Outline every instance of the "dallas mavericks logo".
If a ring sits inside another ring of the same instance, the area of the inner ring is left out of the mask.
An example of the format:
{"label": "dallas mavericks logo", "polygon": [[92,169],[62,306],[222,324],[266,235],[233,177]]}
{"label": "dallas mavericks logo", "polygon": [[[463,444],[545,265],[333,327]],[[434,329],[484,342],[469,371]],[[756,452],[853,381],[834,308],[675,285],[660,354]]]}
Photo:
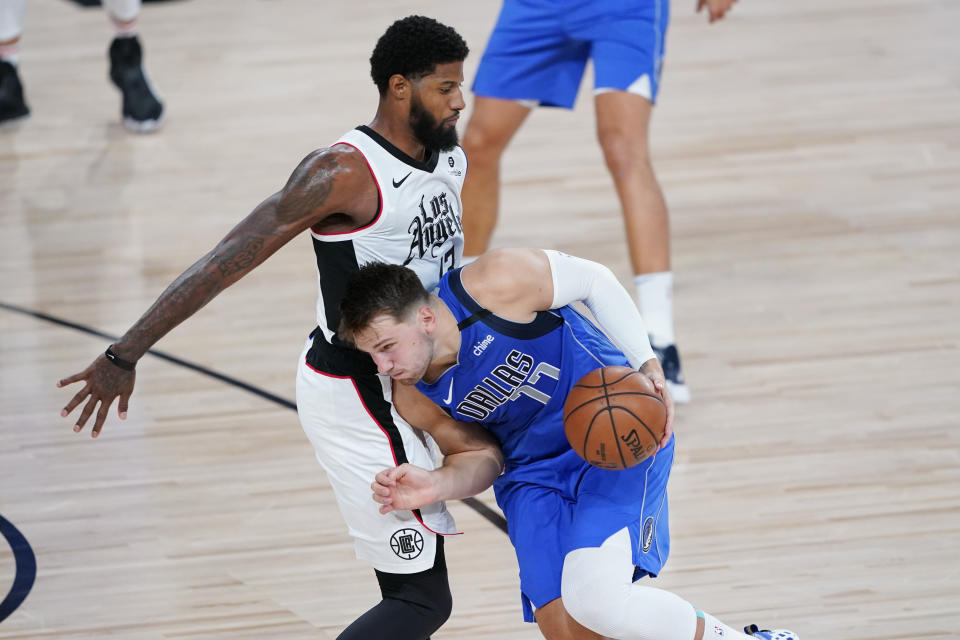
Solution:
{"label": "dallas mavericks logo", "polygon": [[431,258],[436,258],[438,249],[449,239],[458,234],[462,235],[463,231],[460,217],[448,201],[446,192],[442,192],[427,203],[425,196],[421,196],[421,200],[419,206],[421,214],[413,219],[408,228],[411,238],[410,252],[402,265],[407,266],[413,259],[421,259],[429,253]]}
{"label": "dallas mavericks logo", "polygon": [[650,515],[644,522],[642,530],[642,549],[644,553],[648,553],[652,545],[654,534],[654,518]]}
{"label": "dallas mavericks logo", "polygon": [[402,529],[395,532],[392,536],[390,542],[391,547],[394,553],[399,557],[406,560],[411,560],[419,556],[423,549],[424,543],[423,536],[419,531],[412,529]]}

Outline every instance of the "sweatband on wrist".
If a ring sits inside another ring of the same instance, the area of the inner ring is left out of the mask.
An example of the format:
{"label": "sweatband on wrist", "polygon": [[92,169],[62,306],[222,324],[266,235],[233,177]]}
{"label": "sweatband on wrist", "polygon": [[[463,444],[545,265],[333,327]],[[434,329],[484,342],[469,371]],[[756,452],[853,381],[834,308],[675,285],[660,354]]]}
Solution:
{"label": "sweatband on wrist", "polygon": [[136,363],[125,360],[121,358],[113,352],[111,346],[108,346],[105,352],[106,357],[111,363],[120,368],[128,371],[132,371],[135,369]]}

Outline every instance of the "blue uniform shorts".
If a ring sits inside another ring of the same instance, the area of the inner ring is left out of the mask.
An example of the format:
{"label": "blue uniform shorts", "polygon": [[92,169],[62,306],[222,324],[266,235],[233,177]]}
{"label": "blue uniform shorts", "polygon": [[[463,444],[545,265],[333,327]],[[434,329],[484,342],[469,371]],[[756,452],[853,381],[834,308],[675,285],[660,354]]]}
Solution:
{"label": "blue uniform shorts", "polygon": [[674,438],[653,457],[630,469],[615,471],[599,469],[583,462],[578,473],[569,474],[568,486],[563,490],[530,483],[516,482],[496,487],[497,500],[507,519],[509,536],[515,548],[519,565],[524,620],[534,622],[533,607],[538,608],[561,596],[561,576],[565,555],[574,549],[599,546],[610,536],[626,527],[630,533],[635,568],[634,580],[646,575],[657,576],[667,559],[670,545],[666,488],[674,455]]}
{"label": "blue uniform shorts", "polygon": [[512,100],[534,101],[544,106],[573,107],[587,60],[593,60],[596,90],[622,90],[637,94],[655,103],[660,78],[665,37],[669,16],[669,0],[505,0],[476,73],[473,89],[475,95]]}

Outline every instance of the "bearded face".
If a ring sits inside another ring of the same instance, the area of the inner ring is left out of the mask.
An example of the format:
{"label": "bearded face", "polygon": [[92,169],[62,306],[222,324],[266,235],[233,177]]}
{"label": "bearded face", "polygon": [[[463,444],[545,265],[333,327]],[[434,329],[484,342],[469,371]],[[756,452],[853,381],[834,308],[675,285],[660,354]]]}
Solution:
{"label": "bearded face", "polygon": [[458,145],[458,136],[455,120],[451,123],[446,120],[439,122],[425,107],[420,97],[419,93],[415,92],[411,98],[409,121],[412,131],[417,139],[425,148],[441,152],[450,151]]}

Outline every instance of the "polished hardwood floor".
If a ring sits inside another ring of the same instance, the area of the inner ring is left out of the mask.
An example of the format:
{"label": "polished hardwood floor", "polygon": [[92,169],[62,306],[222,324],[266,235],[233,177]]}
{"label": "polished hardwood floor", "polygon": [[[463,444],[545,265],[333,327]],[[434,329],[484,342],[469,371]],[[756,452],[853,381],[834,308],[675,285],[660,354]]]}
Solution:
{"label": "polished hardwood floor", "polygon": [[[652,128],[654,161],[671,209],[677,331],[694,402],[678,411],[678,457],[671,482],[672,555],[658,583],[731,623],[794,628],[805,640],[960,639],[960,39],[960,4],[946,0],[810,0],[802,2],[743,0],[723,23],[708,26],[690,2],[674,2],[663,87]],[[366,68],[372,44],[390,21],[411,12],[432,15],[459,28],[474,50],[465,67],[469,81],[497,12],[495,3],[372,1],[356,3],[244,0],[147,4],[141,19],[148,70],[167,102],[167,123],[157,135],[129,136],[118,123],[118,97],[105,77],[109,27],[102,11],[53,0],[30,0],[20,66],[33,116],[0,134],[0,348],[0,513],[26,537],[36,555],[36,582],[23,604],[0,624],[0,638],[331,638],[377,597],[373,573],[357,560],[323,474],[291,408],[154,356],[143,359],[128,421],[111,419],[98,441],[74,433],[58,412],[73,392],[55,388],[56,380],[81,369],[104,348],[105,339],[19,310],[36,312],[112,335],[123,333],[164,287],[259,201],[282,185],[300,157],[372,117],[377,97]],[[630,276],[617,201],[593,134],[593,107],[586,87],[574,111],[541,111],[531,117],[504,159],[503,217],[494,244],[551,247],[604,262],[629,286]],[[295,359],[313,320],[316,286],[310,243],[304,236],[161,341],[157,349],[291,401]],[[505,534],[460,502],[450,505],[464,534],[447,544],[455,604],[452,617],[435,639],[539,638],[536,627],[521,623],[515,558]],[[13,586],[16,557],[0,539],[0,597]]]}

